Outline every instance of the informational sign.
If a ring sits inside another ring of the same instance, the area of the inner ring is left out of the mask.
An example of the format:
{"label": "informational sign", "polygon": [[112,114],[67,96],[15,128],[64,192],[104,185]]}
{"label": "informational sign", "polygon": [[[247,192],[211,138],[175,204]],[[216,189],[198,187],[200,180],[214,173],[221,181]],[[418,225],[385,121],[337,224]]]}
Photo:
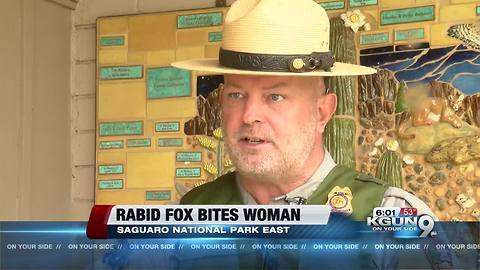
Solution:
{"label": "informational sign", "polygon": [[191,95],[191,72],[186,70],[169,67],[163,67],[159,68],[153,68],[147,69],[147,91],[149,99],[165,98],[176,97],[185,97]]}
{"label": "informational sign", "polygon": [[99,189],[122,189],[123,187],[123,179],[116,179],[112,180],[100,180],[98,181],[98,185]]}
{"label": "informational sign", "polygon": [[146,194],[146,200],[171,200],[171,191],[147,191]]}
{"label": "informational sign", "polygon": [[[207,159],[206,150],[195,142],[195,135],[184,132],[184,125],[199,114],[199,95],[208,94],[210,89],[197,89],[199,76],[222,76],[211,74],[205,74],[172,67],[171,62],[218,55],[219,46],[223,39],[222,25],[228,6],[202,9],[161,12],[104,17],[97,20],[95,37],[96,51],[95,64],[96,105],[95,116],[95,203],[101,204],[121,202],[129,204],[174,203],[178,198],[175,188],[184,185],[184,190],[189,190],[199,181],[210,181],[215,175],[205,173],[202,162]],[[223,160],[217,161],[211,153],[209,162],[222,164]],[[225,157],[220,153],[217,157]]]}
{"label": "informational sign", "polygon": [[143,66],[116,66],[112,67],[100,67],[100,80],[105,80],[126,79],[138,79],[143,78]]}
{"label": "informational sign", "polygon": [[343,1],[332,1],[330,2],[326,2],[318,3],[326,10],[331,10],[344,9],[345,7],[345,2]]}
{"label": "informational sign", "polygon": [[99,165],[98,168],[98,174],[102,175],[111,174],[122,174],[123,172],[123,165],[121,164],[117,164],[113,165]]}
{"label": "informational sign", "polygon": [[179,162],[197,162],[202,160],[202,152],[177,152],[176,155],[176,161]]}
{"label": "informational sign", "polygon": [[143,139],[131,139],[127,140],[127,147],[150,147],[151,145],[151,139],[147,138]]}
{"label": "informational sign", "polygon": [[121,46],[125,45],[125,37],[123,36],[103,36],[105,37],[100,37],[100,46]]}
{"label": "informational sign", "polygon": [[218,42],[222,41],[223,35],[223,33],[221,32],[209,32],[208,35],[208,41],[211,42]]}
{"label": "informational sign", "polygon": [[424,7],[406,8],[405,9],[387,10],[381,11],[380,22],[381,20],[381,25],[388,25],[395,24],[416,22],[427,21],[431,21],[435,19],[435,6],[422,6]]}
{"label": "informational sign", "polygon": [[360,35],[360,45],[364,45],[381,43],[385,43],[389,41],[389,33],[387,32],[383,33],[367,34]]}
{"label": "informational sign", "polygon": [[415,29],[401,30],[395,31],[395,40],[398,41],[408,40],[421,39],[425,38],[425,32],[424,28],[419,28]]}
{"label": "informational sign", "polygon": [[223,19],[223,12],[213,12],[211,13],[206,13],[186,15],[181,15],[177,17],[177,29],[192,28],[202,27],[215,26],[222,25]]}
{"label": "informational sign", "polygon": [[192,168],[176,168],[176,172],[175,176],[179,178],[185,178],[196,177],[200,177],[201,175],[201,168],[199,167],[194,167]]}
{"label": "informational sign", "polygon": [[101,150],[116,149],[121,149],[124,147],[124,143],[123,140],[117,140],[113,141],[102,141],[99,143],[99,147]]}
{"label": "informational sign", "polygon": [[378,3],[378,1],[376,0],[349,0],[349,6],[352,7],[359,7],[364,6],[377,5]]}
{"label": "informational sign", "polygon": [[158,132],[176,132],[180,131],[180,123],[178,122],[157,122],[159,123],[155,123],[155,131]]}
{"label": "informational sign", "polygon": [[100,123],[99,126],[99,135],[102,136],[129,135],[139,135],[143,134],[143,122],[141,121],[136,121],[134,122],[116,122]]}
{"label": "informational sign", "polygon": [[179,147],[183,145],[183,139],[181,138],[162,138],[158,140],[158,146],[161,147]]}

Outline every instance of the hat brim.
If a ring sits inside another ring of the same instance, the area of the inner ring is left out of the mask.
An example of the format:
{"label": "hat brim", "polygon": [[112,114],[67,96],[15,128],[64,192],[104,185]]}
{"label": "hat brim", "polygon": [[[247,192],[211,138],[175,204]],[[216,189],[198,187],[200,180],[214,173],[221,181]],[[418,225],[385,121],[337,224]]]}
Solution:
{"label": "hat brim", "polygon": [[171,65],[177,68],[185,69],[195,71],[201,71],[214,73],[227,74],[252,75],[281,76],[318,76],[322,77],[341,76],[346,76],[367,75],[376,73],[375,69],[368,67],[359,65],[336,62],[334,64],[330,71],[316,70],[301,73],[291,72],[276,72],[256,71],[236,69],[222,66],[219,63],[218,59],[212,58],[205,59],[196,59],[174,62]]}

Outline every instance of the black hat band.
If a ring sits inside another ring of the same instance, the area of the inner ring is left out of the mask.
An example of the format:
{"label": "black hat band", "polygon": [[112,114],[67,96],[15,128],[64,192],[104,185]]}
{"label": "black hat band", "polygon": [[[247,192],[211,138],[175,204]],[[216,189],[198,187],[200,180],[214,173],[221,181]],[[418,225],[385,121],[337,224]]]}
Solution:
{"label": "black hat band", "polygon": [[219,62],[222,66],[244,70],[273,72],[308,72],[314,70],[322,70],[329,71],[335,62],[334,58],[330,52],[314,52],[308,55],[286,55],[264,54],[248,53],[226,50],[220,47],[219,58]]}

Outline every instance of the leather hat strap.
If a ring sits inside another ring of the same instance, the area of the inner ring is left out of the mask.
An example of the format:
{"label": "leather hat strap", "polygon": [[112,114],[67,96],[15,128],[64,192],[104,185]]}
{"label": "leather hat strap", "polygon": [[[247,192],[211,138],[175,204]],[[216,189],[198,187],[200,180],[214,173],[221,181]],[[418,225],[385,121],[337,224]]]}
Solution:
{"label": "leather hat strap", "polygon": [[226,50],[220,47],[219,58],[219,62],[222,66],[245,70],[257,71],[286,72],[308,72],[314,70],[322,70],[329,71],[335,62],[334,58],[330,52],[314,52],[308,55],[286,55],[264,54],[249,53]]}

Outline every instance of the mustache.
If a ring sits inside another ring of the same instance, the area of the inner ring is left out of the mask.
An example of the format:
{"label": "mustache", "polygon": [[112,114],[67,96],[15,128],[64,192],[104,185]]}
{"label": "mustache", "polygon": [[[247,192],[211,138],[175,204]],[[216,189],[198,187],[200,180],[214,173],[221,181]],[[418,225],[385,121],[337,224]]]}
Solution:
{"label": "mustache", "polygon": [[242,127],[234,136],[234,137],[236,141],[243,140],[246,138],[255,138],[263,140],[263,141],[272,142],[274,141],[274,138],[269,130],[256,127]]}

